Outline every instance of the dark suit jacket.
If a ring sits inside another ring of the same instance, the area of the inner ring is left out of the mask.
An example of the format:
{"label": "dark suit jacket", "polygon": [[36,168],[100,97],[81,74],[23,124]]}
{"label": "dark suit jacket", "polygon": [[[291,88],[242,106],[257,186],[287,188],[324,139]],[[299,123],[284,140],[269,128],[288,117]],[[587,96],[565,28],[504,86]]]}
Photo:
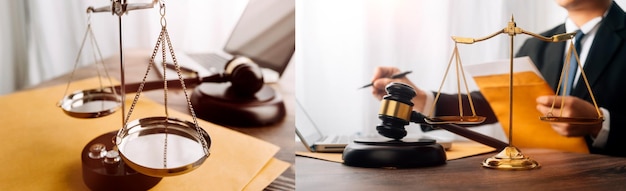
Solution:
{"label": "dark suit jacket", "polygon": [[[586,61],[584,68],[598,105],[610,111],[610,133],[604,150],[591,147],[592,138],[586,137],[588,146],[591,153],[603,154],[617,156],[626,156],[626,84],[626,38],[626,13],[615,3],[609,8],[608,15],[602,21],[596,34]],[[557,87],[564,59],[565,42],[557,43],[546,42],[532,38],[526,41],[519,51],[516,56],[529,56],[536,65],[549,85],[554,89]],[[458,111],[451,111],[451,108],[458,108],[456,95],[442,95],[436,108],[436,115],[458,115]],[[482,95],[478,92],[472,92],[472,97],[474,101],[478,115],[487,116],[489,120],[484,123],[495,123],[495,115]],[[571,94],[591,102],[591,98],[581,78]],[[562,24],[541,34],[545,36],[551,36],[557,34],[565,33],[565,26]]]}

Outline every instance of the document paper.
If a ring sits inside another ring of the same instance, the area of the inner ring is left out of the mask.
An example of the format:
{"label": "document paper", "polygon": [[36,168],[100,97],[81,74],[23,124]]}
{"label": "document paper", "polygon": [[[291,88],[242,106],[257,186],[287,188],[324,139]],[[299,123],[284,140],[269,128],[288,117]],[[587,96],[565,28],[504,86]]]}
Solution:
{"label": "document paper", "polygon": [[[555,93],[543,78],[529,57],[514,58],[513,89],[513,128],[512,144],[517,147],[524,148],[544,148],[583,153],[589,153],[584,138],[580,137],[574,137],[570,138],[559,135],[552,129],[550,123],[541,121],[540,117],[545,115],[536,110],[536,98],[540,96],[549,95],[555,95]],[[465,70],[472,75],[481,92],[490,105],[502,126],[505,133],[509,136],[509,92],[510,60],[504,60],[472,65],[464,66]]]}
{"label": "document paper", "polygon": [[[0,96],[0,114],[5,135],[0,141],[0,152],[5,153],[0,159],[0,169],[4,170],[0,178],[0,190],[89,190],[82,181],[81,162],[81,151],[89,141],[104,133],[121,129],[122,124],[120,111],[108,116],[92,119],[79,119],[68,116],[55,104],[61,99],[66,86],[64,85],[15,93],[10,95]],[[185,174],[163,178],[152,190],[261,190],[288,168],[289,164],[274,158],[274,154],[279,150],[277,146],[258,139],[199,119],[198,124],[209,133],[212,141],[210,157],[198,168]],[[131,119],[164,115],[164,106],[142,97],[135,108]],[[97,77],[72,83],[72,90],[98,87]],[[192,121],[191,116],[170,109],[169,113],[171,117]],[[135,94],[128,94],[126,100],[128,109]]]}

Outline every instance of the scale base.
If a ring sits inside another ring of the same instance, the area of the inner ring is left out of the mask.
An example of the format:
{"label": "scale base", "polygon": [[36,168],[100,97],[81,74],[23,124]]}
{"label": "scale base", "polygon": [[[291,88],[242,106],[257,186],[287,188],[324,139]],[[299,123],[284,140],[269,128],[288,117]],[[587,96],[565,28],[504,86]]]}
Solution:
{"label": "scale base", "polygon": [[502,170],[528,170],[540,168],[539,163],[525,156],[515,147],[511,146],[504,148],[501,152],[494,156],[483,161],[482,166],[486,168]]}
{"label": "scale base", "polygon": [[443,147],[434,140],[430,139],[408,140],[372,139],[357,139],[345,148],[343,154],[344,165],[357,167],[378,168],[410,168],[434,166],[442,165],[446,163],[446,155]]}
{"label": "scale base", "polygon": [[191,97],[192,104],[199,118],[215,123],[226,126],[249,127],[254,127],[270,125],[280,121],[285,117],[286,113],[284,103],[282,97],[278,94],[271,87],[264,85],[258,92],[251,96],[240,96],[235,94],[230,88],[230,83],[205,83],[196,87]]}
{"label": "scale base", "polygon": [[106,148],[106,150],[113,150],[114,146],[112,139],[116,136],[117,131],[113,131],[99,136],[88,143],[83,149],[81,155],[83,181],[89,189],[94,190],[147,190],[153,187],[160,182],[162,178],[148,176],[137,172],[128,166],[121,160],[114,166],[106,166],[103,158],[99,159],[94,159],[89,156],[91,146],[97,144],[103,144]]}

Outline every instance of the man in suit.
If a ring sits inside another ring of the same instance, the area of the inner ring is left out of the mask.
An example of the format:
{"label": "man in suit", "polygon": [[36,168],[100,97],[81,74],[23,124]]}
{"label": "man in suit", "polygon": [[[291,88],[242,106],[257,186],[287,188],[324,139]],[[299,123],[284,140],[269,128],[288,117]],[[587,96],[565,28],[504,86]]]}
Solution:
{"label": "man in suit", "polygon": [[[605,120],[602,124],[585,125],[564,123],[554,123],[550,125],[560,135],[570,137],[585,137],[589,151],[593,153],[617,156],[626,156],[626,99],[626,90],[622,85],[626,80],[626,13],[615,3],[611,0],[557,0],[557,3],[568,11],[568,17],[565,23],[540,34],[546,36],[581,30],[585,35],[578,39],[582,44],[579,55],[589,82]],[[563,65],[566,48],[566,42],[557,43],[547,42],[532,38],[527,40],[515,56],[529,56],[536,65],[549,85],[555,90],[558,85]],[[563,98],[565,103],[563,108],[556,108],[553,112],[558,113],[563,109],[563,117],[581,117],[592,118],[598,116],[582,77],[578,77],[569,96],[559,96],[556,100],[558,104]],[[387,77],[400,72],[397,68],[389,67],[378,67],[375,72],[373,80],[373,95],[379,99],[385,94],[384,87],[389,83],[394,81],[406,83],[415,88],[417,95],[412,101],[415,105],[414,110],[427,114],[433,102],[433,93],[423,91],[418,88],[406,78],[392,79]],[[458,115],[458,102],[457,95],[442,94],[435,108],[436,116],[447,115]],[[493,123],[497,120],[488,103],[480,92],[471,92],[477,114],[488,117],[486,123]],[[554,96],[542,96],[537,98],[537,109],[542,113],[548,113],[552,104]]]}

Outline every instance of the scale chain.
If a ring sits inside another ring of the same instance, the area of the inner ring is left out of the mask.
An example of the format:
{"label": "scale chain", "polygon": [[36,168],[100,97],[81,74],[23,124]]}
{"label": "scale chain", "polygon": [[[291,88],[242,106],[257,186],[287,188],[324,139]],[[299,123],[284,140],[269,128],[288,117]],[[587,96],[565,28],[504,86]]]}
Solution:
{"label": "scale chain", "polygon": [[[164,103],[165,109],[164,107],[165,115],[165,132],[163,156],[163,164],[164,168],[167,168],[167,161],[168,141],[168,126],[169,122],[168,101],[168,89],[167,84],[168,86],[166,74],[168,72],[165,72],[167,68],[166,65],[166,54],[165,39],[164,35],[161,35],[159,39],[162,43],[161,42],[162,65],[163,69],[164,89]],[[165,35],[167,35],[166,30],[166,21],[165,17],[166,9],[164,4],[162,3],[160,7],[161,22],[162,28],[162,32],[165,32]],[[171,47],[171,44],[169,44],[168,47]]]}
{"label": "scale chain", "polygon": [[[100,64],[105,73],[105,75],[108,80],[110,85],[113,84],[110,76],[105,66],[103,61],[103,57],[92,29],[91,24],[91,12],[88,12],[87,26],[76,58],[74,64],[73,69],[70,75],[70,77],[66,86],[63,97],[67,96],[69,90],[70,84],[73,80],[75,73],[81,57],[84,46],[89,36],[89,41],[92,48],[92,55],[95,63],[96,71],[98,76],[99,84],[100,89],[103,90],[104,88],[102,81],[102,76],[100,71],[100,67],[97,66]],[[113,92],[116,96],[117,94],[116,90],[113,87]]]}
{"label": "scale chain", "polygon": [[196,115],[190,100],[190,96],[188,95],[186,86],[182,77],[182,73],[174,52],[168,32],[166,28],[164,28],[165,37],[167,41],[171,56],[175,66],[176,71],[178,75],[186,100],[190,113],[191,113],[194,124],[199,137],[203,148],[206,155],[208,155],[209,154],[208,147],[206,140],[204,138],[203,134],[199,125],[198,124]]}
{"label": "scale chain", "polygon": [[[157,41],[155,48],[153,51],[150,62],[148,65],[146,72],[139,87],[135,96],[123,125],[123,130],[127,132],[127,124],[137,102],[146,82],[147,77],[150,71],[152,64],[154,64],[154,58],[155,58],[158,51],[158,48],[161,43],[161,41]],[[163,31],[161,31],[160,36],[160,38],[163,34]]]}
{"label": "scale chain", "polygon": [[[166,27],[167,23],[165,17],[165,4],[162,3],[160,7],[161,21],[162,28],[152,53],[151,58],[145,73],[135,96],[123,125],[123,131],[127,131],[127,125],[131,115],[136,105],[145,85],[147,77],[153,64],[155,64],[155,59],[160,47],[161,47],[163,72],[166,68],[166,56],[167,52],[166,49],[168,49],[174,63],[177,74],[180,81],[186,99],[187,105],[192,116],[194,125],[204,151],[205,155],[209,155],[208,146],[197,120],[197,118],[192,105],[190,99],[182,74],[180,67],[176,58],[172,44]],[[163,160],[163,164],[164,168],[167,168],[167,149],[168,145],[167,122],[169,118],[168,105],[167,107],[168,93],[166,75],[164,71],[163,73],[164,83],[164,98],[166,127],[165,125],[166,132],[164,141]],[[165,47],[166,43],[168,47]]]}

